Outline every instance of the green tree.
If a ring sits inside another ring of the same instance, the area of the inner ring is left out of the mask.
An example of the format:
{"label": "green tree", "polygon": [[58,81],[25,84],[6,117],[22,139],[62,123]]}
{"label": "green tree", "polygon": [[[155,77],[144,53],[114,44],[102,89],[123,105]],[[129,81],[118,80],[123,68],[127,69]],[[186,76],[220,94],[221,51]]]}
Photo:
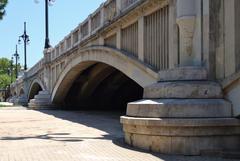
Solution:
{"label": "green tree", "polygon": [[5,74],[0,74],[0,89],[5,89],[9,84],[10,86],[11,81],[11,77],[9,75]]}
{"label": "green tree", "polygon": [[[10,60],[6,58],[0,58],[0,89],[5,89],[11,82],[11,78],[12,76],[12,81],[15,81],[16,80],[16,67],[13,61],[11,64],[11,60]],[[18,63],[17,70],[20,71],[21,67]],[[11,65],[12,63],[12,67]],[[11,70],[12,68],[12,72]]]}
{"label": "green tree", "polygon": [[11,63],[11,61],[6,58],[0,58],[0,74],[7,74],[9,70]]}
{"label": "green tree", "polygon": [[8,0],[0,0],[0,19],[2,19],[5,13],[5,9],[4,9],[6,6],[8,2]]}

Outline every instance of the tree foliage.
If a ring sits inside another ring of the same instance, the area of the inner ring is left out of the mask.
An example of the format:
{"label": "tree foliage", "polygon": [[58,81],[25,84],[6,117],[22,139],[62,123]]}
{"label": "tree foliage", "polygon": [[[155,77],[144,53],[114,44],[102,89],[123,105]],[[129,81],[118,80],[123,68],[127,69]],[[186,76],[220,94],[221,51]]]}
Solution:
{"label": "tree foliage", "polygon": [[0,74],[6,74],[10,71],[9,70],[11,64],[11,61],[6,58],[0,58]]}
{"label": "tree foliage", "polygon": [[5,74],[0,74],[0,89],[4,89],[9,85],[11,84],[11,77],[9,75]]}
{"label": "tree foliage", "polygon": [[8,2],[8,0],[0,0],[0,19],[2,19],[5,13],[5,9],[4,9],[6,6]]}
{"label": "tree foliage", "polygon": [[[15,81],[16,76],[15,72],[16,74],[16,68],[14,64],[13,63],[11,67],[11,60],[10,60],[6,58],[0,58],[0,89],[5,89],[6,87],[10,85],[11,81],[11,77],[12,77],[12,81]],[[17,70],[19,71],[21,67],[18,63]],[[12,72],[11,70],[12,68]]]}

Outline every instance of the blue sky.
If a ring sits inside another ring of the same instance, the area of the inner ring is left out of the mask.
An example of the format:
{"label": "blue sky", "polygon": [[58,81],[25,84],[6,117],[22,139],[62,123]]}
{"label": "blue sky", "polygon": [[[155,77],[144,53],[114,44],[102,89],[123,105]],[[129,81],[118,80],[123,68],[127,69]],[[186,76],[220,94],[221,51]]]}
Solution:
{"label": "blue sky", "polygon": [[[10,0],[6,8],[6,14],[4,18],[0,22],[0,57],[6,57],[10,59],[15,51],[15,46],[18,42],[18,37],[23,34],[23,25],[25,20],[27,23],[27,33],[30,37],[30,43],[27,47],[27,61],[28,67],[32,66],[39,60],[43,57],[43,53],[45,34],[44,4],[44,0],[37,0],[40,2],[35,4],[35,0]],[[89,14],[95,11],[105,0],[56,0],[52,6],[49,6],[49,31],[50,43],[53,47],[59,42],[69,33],[81,22],[86,19]],[[18,46],[18,51],[20,55],[20,62],[23,66],[24,62],[23,43]]]}

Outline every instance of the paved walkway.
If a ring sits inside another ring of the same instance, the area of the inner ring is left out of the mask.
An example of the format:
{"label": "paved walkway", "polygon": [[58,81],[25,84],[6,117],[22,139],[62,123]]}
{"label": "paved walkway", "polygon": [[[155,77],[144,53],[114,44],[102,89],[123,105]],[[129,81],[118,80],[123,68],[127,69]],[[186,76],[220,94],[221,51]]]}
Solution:
{"label": "paved walkway", "polygon": [[162,161],[160,160],[169,161],[226,161],[223,159],[217,158],[195,157],[170,156],[155,154],[151,154],[140,150],[134,149],[124,144],[122,138],[123,137],[120,124],[119,123],[119,114],[115,114],[104,112],[77,112],[55,111],[47,111],[17,110],[8,108],[8,110],[0,110],[0,161]]}

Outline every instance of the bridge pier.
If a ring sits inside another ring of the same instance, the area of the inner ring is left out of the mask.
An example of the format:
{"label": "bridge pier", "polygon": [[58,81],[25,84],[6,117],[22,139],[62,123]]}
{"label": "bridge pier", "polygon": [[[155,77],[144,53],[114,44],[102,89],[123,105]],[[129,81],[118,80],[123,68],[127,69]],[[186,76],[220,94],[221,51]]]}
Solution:
{"label": "bridge pier", "polygon": [[26,97],[24,96],[19,96],[15,98],[13,102],[15,104],[13,105],[18,105],[27,106],[28,105],[28,101]]}
{"label": "bridge pier", "polygon": [[138,147],[152,151],[168,154],[199,155],[207,151],[214,151],[219,152],[225,150],[239,150],[240,144],[239,140],[240,126],[240,120],[233,118],[231,103],[223,99],[223,95],[221,86],[215,82],[207,80],[207,73],[205,69],[196,67],[181,67],[179,68],[160,72],[160,76],[162,76],[159,82],[148,87],[144,88],[144,99],[139,101],[128,104],[126,116],[121,116],[121,121],[125,135],[125,142],[133,146]]}
{"label": "bridge pier", "polygon": [[48,48],[43,51],[44,53],[44,62],[43,77],[43,81],[45,88],[41,88],[43,89],[39,91],[37,95],[36,94],[32,100],[31,98],[28,104],[28,107],[31,109],[50,109],[54,107],[51,100],[51,93],[48,91],[51,89],[50,84],[51,79],[50,74],[50,68],[49,63],[51,62],[51,58],[50,56],[52,48]]}
{"label": "bridge pier", "polygon": [[51,101],[51,97],[50,93],[46,90],[42,90],[44,91],[39,91],[39,93],[33,97],[35,98],[33,99],[31,99],[28,104],[28,107],[31,109],[50,109],[54,107],[54,106]]}
{"label": "bridge pier", "polygon": [[177,0],[177,24],[179,25],[180,55],[180,62],[179,67],[159,72],[160,81],[157,83],[144,88],[144,94],[142,100],[134,102],[128,104],[126,116],[121,116],[121,121],[125,135],[125,141],[130,145],[152,151],[168,154],[200,155],[206,152],[219,152],[227,150],[240,150],[240,120],[233,117],[232,109],[232,105],[229,101],[225,100],[222,88],[220,84],[209,79],[207,70],[202,66],[201,53],[196,48],[196,46],[201,46],[201,42],[195,40],[200,36],[196,33],[201,29],[201,25],[196,22],[199,17],[198,8],[200,8],[200,1],[184,0]]}
{"label": "bridge pier", "polygon": [[26,97],[24,96],[14,96],[10,98],[9,101],[9,102],[14,104],[15,105],[27,106],[28,105],[28,101]]}

